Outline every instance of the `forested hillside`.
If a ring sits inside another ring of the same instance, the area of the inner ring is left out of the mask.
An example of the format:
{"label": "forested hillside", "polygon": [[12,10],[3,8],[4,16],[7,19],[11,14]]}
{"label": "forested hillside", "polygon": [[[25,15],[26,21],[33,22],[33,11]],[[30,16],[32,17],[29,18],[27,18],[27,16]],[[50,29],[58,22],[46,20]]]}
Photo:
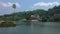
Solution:
{"label": "forested hillside", "polygon": [[[60,18],[58,18],[60,16],[59,14],[60,14],[60,5],[59,6],[55,6],[56,7],[50,8],[48,9],[48,11],[41,9],[32,10],[32,11],[22,11],[22,12],[17,12],[12,14],[7,14],[0,16],[0,20],[17,20],[17,21],[22,19],[24,19],[24,18],[29,19],[31,15],[37,14],[37,15],[42,16],[45,19],[46,18],[46,19],[50,19],[51,17],[53,17],[53,19],[55,19],[56,20],[57,19],[57,20],[60,19]],[[57,15],[56,15],[57,14]],[[59,16],[58,15],[59,15]],[[57,17],[56,17],[57,16]],[[55,18],[54,18],[55,17]]]}

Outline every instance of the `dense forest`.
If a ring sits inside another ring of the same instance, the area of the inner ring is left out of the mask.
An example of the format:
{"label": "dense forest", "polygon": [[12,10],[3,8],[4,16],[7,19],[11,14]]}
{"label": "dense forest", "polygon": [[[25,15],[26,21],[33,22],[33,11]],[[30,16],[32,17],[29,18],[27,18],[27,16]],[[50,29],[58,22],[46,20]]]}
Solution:
{"label": "dense forest", "polygon": [[54,6],[53,8],[49,8],[48,11],[42,9],[38,9],[30,11],[26,11],[18,12],[10,14],[7,14],[0,16],[0,20],[7,20],[11,21],[16,20],[17,21],[25,18],[26,19],[28,20],[29,19],[31,15],[38,14],[36,15],[42,16],[43,20],[45,20],[45,21],[49,19],[51,21],[60,21],[60,5],[58,6]]}

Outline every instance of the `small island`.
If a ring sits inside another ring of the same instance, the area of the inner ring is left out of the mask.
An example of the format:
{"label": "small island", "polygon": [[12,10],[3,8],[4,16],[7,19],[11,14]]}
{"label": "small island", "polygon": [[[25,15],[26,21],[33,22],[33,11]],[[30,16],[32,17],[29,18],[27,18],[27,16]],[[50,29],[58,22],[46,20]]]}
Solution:
{"label": "small island", "polygon": [[15,27],[16,25],[16,23],[11,21],[3,21],[1,22],[0,23],[0,27]]}

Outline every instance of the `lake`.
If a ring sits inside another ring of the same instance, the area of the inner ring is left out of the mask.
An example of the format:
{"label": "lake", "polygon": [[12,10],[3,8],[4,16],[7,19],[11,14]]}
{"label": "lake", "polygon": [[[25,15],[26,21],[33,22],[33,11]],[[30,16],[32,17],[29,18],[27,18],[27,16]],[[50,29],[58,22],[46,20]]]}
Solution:
{"label": "lake", "polygon": [[[0,34],[60,34],[60,23],[58,22],[17,22],[16,24],[18,25],[15,27],[4,27],[0,28]],[[25,23],[30,23],[30,25],[28,24]],[[21,24],[22,23],[24,24]]]}

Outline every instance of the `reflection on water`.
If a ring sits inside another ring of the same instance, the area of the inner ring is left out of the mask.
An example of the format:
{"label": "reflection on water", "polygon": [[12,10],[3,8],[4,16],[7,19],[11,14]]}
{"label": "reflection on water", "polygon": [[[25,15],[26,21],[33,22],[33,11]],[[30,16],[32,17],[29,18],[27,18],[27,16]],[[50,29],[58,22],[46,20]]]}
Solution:
{"label": "reflection on water", "polygon": [[16,33],[16,28],[12,27],[8,28],[3,27],[5,28],[0,28],[0,34],[16,34],[15,31]]}
{"label": "reflection on water", "polygon": [[[16,27],[7,27],[6,29],[4,26],[3,28],[0,28],[0,34],[60,34],[60,23],[57,22],[57,23],[56,22],[17,22],[17,26]],[[30,24],[30,25],[26,25],[26,23]],[[22,25],[20,25],[21,23]],[[22,23],[23,23],[23,24]],[[25,25],[24,25],[25,24]]]}

